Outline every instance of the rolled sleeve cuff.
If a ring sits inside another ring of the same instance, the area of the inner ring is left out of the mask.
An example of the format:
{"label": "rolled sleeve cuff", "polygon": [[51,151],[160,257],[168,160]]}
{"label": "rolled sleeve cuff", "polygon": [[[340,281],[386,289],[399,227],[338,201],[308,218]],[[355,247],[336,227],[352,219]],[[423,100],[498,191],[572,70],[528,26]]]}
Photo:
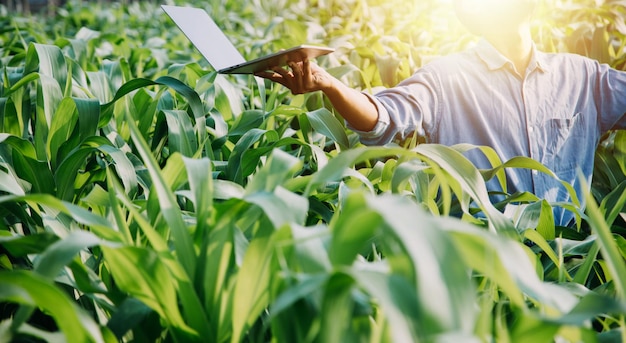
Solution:
{"label": "rolled sleeve cuff", "polygon": [[377,110],[378,114],[378,120],[376,124],[372,130],[368,131],[364,131],[355,129],[350,123],[346,121],[346,126],[352,131],[358,134],[362,143],[368,145],[386,144],[388,142],[382,142],[384,136],[389,126],[390,122],[390,117],[388,112],[384,105],[375,97],[373,95],[363,92],[362,94],[366,95],[370,101],[374,104]]}

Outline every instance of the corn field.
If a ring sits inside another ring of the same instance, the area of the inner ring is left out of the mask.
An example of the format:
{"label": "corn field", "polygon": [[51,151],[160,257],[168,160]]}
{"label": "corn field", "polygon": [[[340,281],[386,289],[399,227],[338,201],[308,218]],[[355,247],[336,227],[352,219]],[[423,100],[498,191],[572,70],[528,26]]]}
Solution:
{"label": "corn field", "polygon": [[[69,0],[51,13],[27,14],[0,4],[0,342],[626,342],[626,133],[610,131],[597,148],[593,180],[585,203],[550,203],[529,193],[504,194],[506,200],[492,204],[485,182],[494,178],[506,186],[504,168],[527,168],[554,176],[544,165],[523,156],[502,162],[491,148],[485,146],[420,144],[417,139],[381,147],[363,146],[320,92],[295,96],[282,86],[248,75],[225,76],[216,73],[161,10],[158,2],[93,2]],[[371,91],[394,85],[434,58],[467,48],[477,41],[457,21],[450,1],[353,0],[209,0],[168,1],[164,3],[205,8],[247,59],[300,44],[322,44],[337,51],[316,61],[351,87]],[[626,2],[605,0],[545,0],[539,8],[532,32],[541,50],[582,54],[626,70]],[[575,227],[555,227],[552,208],[565,207],[578,215]],[[477,148],[492,161],[492,170],[477,169],[463,154]]]}

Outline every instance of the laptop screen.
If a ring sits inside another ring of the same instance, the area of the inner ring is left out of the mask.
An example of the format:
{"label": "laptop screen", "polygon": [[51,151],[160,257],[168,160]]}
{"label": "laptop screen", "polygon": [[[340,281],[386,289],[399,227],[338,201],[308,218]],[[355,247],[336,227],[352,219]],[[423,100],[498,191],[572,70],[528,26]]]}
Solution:
{"label": "laptop screen", "polygon": [[246,62],[244,58],[228,39],[217,25],[210,17],[205,10],[198,8],[161,5],[163,9],[211,65],[216,70],[220,70],[238,64]]}

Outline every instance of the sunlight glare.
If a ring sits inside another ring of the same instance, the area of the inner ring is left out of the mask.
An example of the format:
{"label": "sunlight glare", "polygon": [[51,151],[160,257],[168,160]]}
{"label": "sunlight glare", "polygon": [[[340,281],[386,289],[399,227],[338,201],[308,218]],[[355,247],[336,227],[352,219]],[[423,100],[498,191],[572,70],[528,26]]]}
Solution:
{"label": "sunlight glare", "polygon": [[[468,13],[477,13],[485,11],[496,10],[501,10],[510,6],[514,4],[514,1],[510,0],[452,0],[457,5],[459,5],[462,10]],[[451,2],[448,0],[440,0],[443,2]]]}

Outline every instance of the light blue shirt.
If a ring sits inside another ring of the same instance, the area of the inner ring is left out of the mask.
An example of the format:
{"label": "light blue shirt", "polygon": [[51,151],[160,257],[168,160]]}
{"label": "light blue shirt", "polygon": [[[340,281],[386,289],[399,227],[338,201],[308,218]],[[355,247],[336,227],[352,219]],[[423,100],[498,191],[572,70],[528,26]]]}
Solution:
{"label": "light blue shirt", "polygon": [[[409,137],[416,132],[428,142],[449,145],[467,143],[492,147],[503,161],[519,156],[531,157],[553,170],[560,179],[571,183],[582,201],[583,190],[576,173],[580,169],[590,185],[593,168],[594,154],[601,135],[608,130],[626,128],[626,72],[618,71],[596,61],[574,54],[550,54],[537,51],[534,47],[531,59],[524,77],[517,73],[513,64],[486,41],[482,40],[472,49],[438,59],[421,68],[412,76],[395,87],[387,89],[370,97],[378,109],[379,119],[372,132],[356,131],[364,144],[379,145]],[[507,192],[527,191],[551,202],[571,202],[569,194],[561,184],[549,176],[529,170],[507,168]],[[559,225],[570,224],[574,214],[559,207],[554,207],[555,222]],[[478,149],[465,154],[479,168],[491,168],[490,164]],[[491,180],[487,187],[493,191],[502,191],[496,180]]]}

